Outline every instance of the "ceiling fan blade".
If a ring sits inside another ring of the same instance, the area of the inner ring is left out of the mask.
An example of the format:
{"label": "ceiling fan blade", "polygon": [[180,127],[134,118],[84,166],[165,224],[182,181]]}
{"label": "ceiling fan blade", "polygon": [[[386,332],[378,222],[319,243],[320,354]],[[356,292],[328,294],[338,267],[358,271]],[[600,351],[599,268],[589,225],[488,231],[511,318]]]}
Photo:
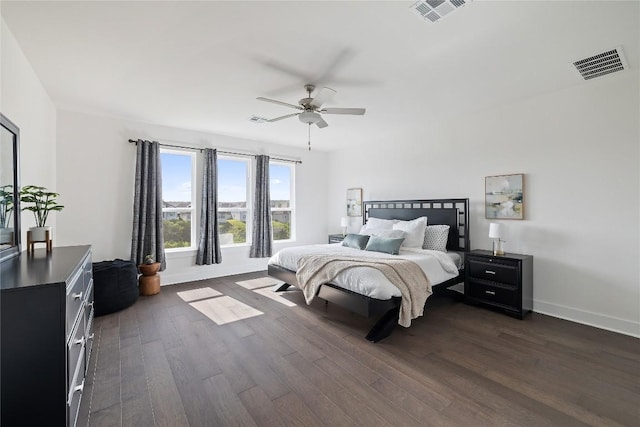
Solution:
{"label": "ceiling fan blade", "polygon": [[262,101],[272,103],[289,107],[294,108],[300,110],[304,109],[303,108],[297,105],[292,104],[280,101],[262,97],[258,97],[255,99]]}
{"label": "ceiling fan blade", "polygon": [[320,110],[320,113],[331,114],[355,115],[364,115],[366,110],[365,108],[327,108]]}
{"label": "ceiling fan blade", "polygon": [[320,118],[320,120],[315,124],[320,128],[324,128],[328,126],[328,124],[324,119]]}
{"label": "ceiling fan blade", "polygon": [[268,122],[273,122],[282,120],[287,118],[296,116],[300,114],[301,113],[293,113],[291,114],[290,114],[274,118],[275,119],[271,119],[265,120]]}
{"label": "ceiling fan blade", "polygon": [[330,99],[335,95],[336,91],[330,88],[324,87],[318,93],[311,102],[310,104],[314,107],[321,107],[324,103]]}

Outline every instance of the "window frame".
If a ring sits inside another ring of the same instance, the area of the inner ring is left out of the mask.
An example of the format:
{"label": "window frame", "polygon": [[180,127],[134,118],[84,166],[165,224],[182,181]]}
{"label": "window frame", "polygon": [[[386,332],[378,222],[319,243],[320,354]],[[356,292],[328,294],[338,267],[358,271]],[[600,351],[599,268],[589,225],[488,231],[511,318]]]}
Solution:
{"label": "window frame", "polygon": [[[249,246],[252,244],[252,228],[253,222],[251,219],[253,216],[253,188],[254,184],[252,180],[253,175],[254,163],[252,158],[245,156],[238,156],[230,154],[219,154],[217,157],[218,162],[221,160],[225,160],[240,161],[246,163],[246,208],[221,208],[217,205],[217,213],[224,212],[242,212],[246,210],[247,214],[246,229],[246,238],[244,243],[221,244],[220,247],[225,248]],[[218,174],[217,190],[219,194],[220,182],[220,175]],[[220,198],[218,193],[218,203],[220,203]]]}
{"label": "window frame", "polygon": [[[197,165],[196,152],[192,150],[183,150],[172,148],[165,148],[161,146],[160,149],[160,154],[182,155],[190,158],[191,166],[191,208],[162,208],[162,215],[166,212],[189,212],[191,216],[191,223],[190,238],[191,244],[189,247],[169,248],[165,248],[165,253],[176,253],[197,250],[197,228],[199,225],[198,211],[196,208],[199,203],[196,197],[196,171]],[[164,202],[164,193],[163,195],[163,204]],[[164,242],[164,235],[163,237],[163,244]]]}
{"label": "window frame", "polygon": [[273,239],[273,243],[281,243],[292,242],[296,240],[296,236],[295,232],[296,228],[295,223],[295,170],[296,172],[295,163],[275,160],[270,160],[270,165],[286,166],[290,172],[289,182],[290,208],[270,208],[272,217],[274,212],[290,212],[290,239],[281,239],[277,240]]}

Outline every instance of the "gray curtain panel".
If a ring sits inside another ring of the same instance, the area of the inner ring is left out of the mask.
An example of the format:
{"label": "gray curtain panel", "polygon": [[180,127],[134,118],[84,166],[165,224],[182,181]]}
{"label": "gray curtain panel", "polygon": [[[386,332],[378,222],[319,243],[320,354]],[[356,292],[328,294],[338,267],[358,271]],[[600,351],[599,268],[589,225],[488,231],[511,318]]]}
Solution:
{"label": "gray curtain panel", "polygon": [[146,256],[151,254],[161,265],[160,270],[164,270],[166,266],[163,237],[162,198],[162,185],[159,142],[138,140],[136,144],[137,150],[135,181],[135,190],[133,210],[133,224],[131,248],[131,260],[138,265],[143,263]]}
{"label": "gray curtain panel", "polygon": [[250,253],[250,258],[270,257],[272,254],[272,229],[270,203],[269,157],[265,155],[258,155],[256,158],[256,179],[254,203],[253,229],[252,242]]}
{"label": "gray curtain panel", "polygon": [[217,151],[213,149],[204,149],[203,185],[202,189],[201,204],[200,232],[198,242],[198,248],[196,260],[196,264],[201,265],[208,265],[222,263],[218,230],[217,206],[218,202],[217,193]]}

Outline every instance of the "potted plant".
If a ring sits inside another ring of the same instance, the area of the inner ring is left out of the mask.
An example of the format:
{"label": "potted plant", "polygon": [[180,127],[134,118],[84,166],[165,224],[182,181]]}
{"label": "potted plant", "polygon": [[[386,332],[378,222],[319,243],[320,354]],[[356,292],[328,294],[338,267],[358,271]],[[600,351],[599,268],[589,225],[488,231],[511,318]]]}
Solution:
{"label": "potted plant", "polygon": [[0,244],[9,243],[12,241],[13,234],[13,230],[11,227],[11,215],[14,207],[13,198],[13,186],[9,184],[9,185],[0,186]]}
{"label": "potted plant", "polygon": [[155,261],[155,259],[153,255],[150,254],[144,257],[144,263],[138,266],[140,273],[144,276],[150,276],[154,275],[158,272],[160,267],[160,263]]}
{"label": "potted plant", "polygon": [[20,200],[26,205],[21,209],[32,211],[36,222],[36,226],[30,228],[32,241],[46,241],[46,231],[52,228],[46,224],[50,211],[60,211],[65,207],[57,203],[57,198],[59,194],[48,190],[44,187],[29,185],[22,187],[20,194]]}

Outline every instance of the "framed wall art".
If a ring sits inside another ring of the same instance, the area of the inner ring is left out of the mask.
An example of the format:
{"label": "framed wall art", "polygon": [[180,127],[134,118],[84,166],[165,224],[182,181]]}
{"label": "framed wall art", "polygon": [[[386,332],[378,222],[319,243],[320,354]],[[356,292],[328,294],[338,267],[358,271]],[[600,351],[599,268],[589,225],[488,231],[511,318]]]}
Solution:
{"label": "framed wall art", "polygon": [[362,217],[362,188],[352,188],[347,190],[347,216],[352,217]]}
{"label": "framed wall art", "polygon": [[485,217],[488,219],[511,219],[520,220],[524,219],[524,174],[512,174],[510,175],[489,176],[485,177]]}

